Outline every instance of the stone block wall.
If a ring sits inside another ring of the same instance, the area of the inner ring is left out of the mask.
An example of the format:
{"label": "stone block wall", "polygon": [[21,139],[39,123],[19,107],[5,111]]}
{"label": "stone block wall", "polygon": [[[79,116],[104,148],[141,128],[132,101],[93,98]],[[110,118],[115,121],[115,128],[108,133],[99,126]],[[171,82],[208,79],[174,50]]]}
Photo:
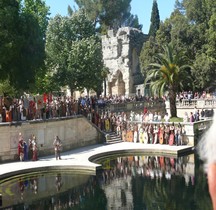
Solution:
{"label": "stone block wall", "polygon": [[133,94],[137,91],[135,86],[139,84],[143,84],[144,79],[142,75],[140,70],[139,59],[139,55],[144,42],[147,40],[147,35],[144,35],[140,30],[133,28],[128,27],[124,27],[119,29],[115,34],[113,30],[109,31],[107,35],[102,36],[102,40],[103,58],[105,66],[109,68],[109,72],[107,80],[107,88],[106,93],[112,95],[128,95]]}
{"label": "stone block wall", "polygon": [[53,142],[56,135],[62,140],[63,146],[63,151],[65,151],[76,148],[80,147],[94,144],[102,142],[103,136],[101,132],[92,124],[84,117],[80,116],[76,116],[76,117],[56,119],[45,120],[13,123],[0,123],[0,140],[1,144],[0,151],[0,162],[12,161],[17,153],[18,141],[18,136],[20,132],[21,132],[27,145],[32,134],[36,135],[39,151],[39,156],[44,156],[54,154]]}

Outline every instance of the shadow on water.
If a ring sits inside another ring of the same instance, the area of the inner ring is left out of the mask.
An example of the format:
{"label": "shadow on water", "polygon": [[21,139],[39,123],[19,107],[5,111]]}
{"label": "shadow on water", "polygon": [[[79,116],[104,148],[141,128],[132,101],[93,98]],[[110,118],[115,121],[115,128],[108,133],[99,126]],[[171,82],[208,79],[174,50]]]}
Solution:
{"label": "shadow on water", "polygon": [[179,157],[148,156],[140,154],[135,156],[131,155],[110,157],[109,159],[98,161],[103,165],[103,169],[94,176],[86,174],[76,174],[72,172],[62,171],[53,171],[28,174],[11,178],[8,180],[1,180],[0,185],[0,194],[2,194],[2,204],[0,201],[0,209],[28,209],[32,210],[37,209],[68,209],[101,210],[119,209],[126,210],[207,210],[211,210],[212,208],[207,186],[206,177],[203,172],[202,165],[196,158],[195,154]]}

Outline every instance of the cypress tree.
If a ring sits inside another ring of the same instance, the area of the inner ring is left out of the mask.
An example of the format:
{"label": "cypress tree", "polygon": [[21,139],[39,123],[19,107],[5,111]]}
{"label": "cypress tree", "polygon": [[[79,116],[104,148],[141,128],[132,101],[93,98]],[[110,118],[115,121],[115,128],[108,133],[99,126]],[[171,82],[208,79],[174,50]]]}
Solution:
{"label": "cypress tree", "polygon": [[160,23],[160,19],[158,7],[157,0],[153,0],[153,4],[151,16],[151,23],[149,31],[149,36],[151,36],[155,37],[156,35],[157,30],[159,29]]}

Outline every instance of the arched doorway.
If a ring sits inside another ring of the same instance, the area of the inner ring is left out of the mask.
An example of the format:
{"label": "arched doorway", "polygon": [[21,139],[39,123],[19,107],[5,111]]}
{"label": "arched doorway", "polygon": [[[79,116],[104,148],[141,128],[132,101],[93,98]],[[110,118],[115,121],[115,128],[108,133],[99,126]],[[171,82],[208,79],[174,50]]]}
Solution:
{"label": "arched doorway", "polygon": [[125,95],[125,83],[123,79],[123,75],[121,71],[118,70],[114,76],[113,77],[111,81],[110,83],[109,81],[109,93],[112,95]]}

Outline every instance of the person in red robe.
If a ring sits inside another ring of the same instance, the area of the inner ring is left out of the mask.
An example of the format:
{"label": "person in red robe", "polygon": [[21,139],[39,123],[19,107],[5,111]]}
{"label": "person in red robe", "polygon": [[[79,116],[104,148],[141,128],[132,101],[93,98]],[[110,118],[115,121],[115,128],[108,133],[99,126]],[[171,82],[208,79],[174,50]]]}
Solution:
{"label": "person in red robe", "polygon": [[20,161],[23,161],[24,159],[24,141],[21,133],[19,133],[19,137],[18,150],[18,154]]}

